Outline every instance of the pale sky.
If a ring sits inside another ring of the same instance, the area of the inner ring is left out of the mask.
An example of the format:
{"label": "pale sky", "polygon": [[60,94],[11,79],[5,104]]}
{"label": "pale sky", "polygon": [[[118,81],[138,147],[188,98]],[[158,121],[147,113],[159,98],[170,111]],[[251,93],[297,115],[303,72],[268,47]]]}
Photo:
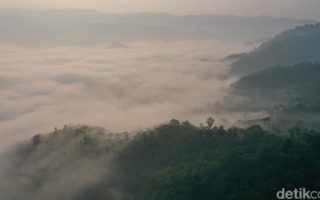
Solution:
{"label": "pale sky", "polygon": [[316,19],[320,19],[320,0],[0,0],[0,8],[4,8],[51,9],[62,8],[81,9],[89,9],[100,10],[112,13],[133,12],[167,12],[177,14],[198,14],[202,13],[225,14],[230,14],[250,16],[263,15],[270,15],[276,17],[310,18]]}

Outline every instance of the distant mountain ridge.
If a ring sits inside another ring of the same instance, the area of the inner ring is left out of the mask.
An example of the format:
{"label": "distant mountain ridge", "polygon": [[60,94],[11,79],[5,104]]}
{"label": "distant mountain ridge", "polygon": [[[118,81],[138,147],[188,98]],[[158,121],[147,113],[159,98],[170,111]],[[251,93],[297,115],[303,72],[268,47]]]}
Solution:
{"label": "distant mountain ridge", "polygon": [[274,38],[264,43],[253,51],[249,53],[243,54],[239,56],[229,56],[229,58],[236,58],[232,65],[232,72],[236,74],[240,74],[244,75],[261,70],[274,67],[281,65],[282,66],[293,65],[302,62],[309,61],[313,62],[316,61],[320,61],[320,55],[319,51],[320,47],[320,23],[312,25],[299,26],[294,29],[284,32],[278,35]]}
{"label": "distant mountain ridge", "polygon": [[311,20],[297,20],[285,18],[276,19],[268,16],[250,17],[241,17],[230,15],[181,15],[181,16],[164,13],[109,14],[97,11],[81,10],[30,10],[0,10],[0,29],[1,27],[0,40],[1,43],[9,43],[35,45],[42,45],[51,44],[60,45],[76,44],[87,45],[113,41],[152,40],[212,39],[234,41],[255,41],[270,37],[284,30],[300,25],[315,23]]}

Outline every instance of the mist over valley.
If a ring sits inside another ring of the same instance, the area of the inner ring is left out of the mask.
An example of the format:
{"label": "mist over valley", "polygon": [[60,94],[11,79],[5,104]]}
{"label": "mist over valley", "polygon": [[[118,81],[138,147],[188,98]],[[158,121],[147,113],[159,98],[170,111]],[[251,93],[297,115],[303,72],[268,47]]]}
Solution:
{"label": "mist over valley", "polygon": [[[63,2],[60,9],[17,9],[21,6],[3,10],[0,2],[0,200],[7,200],[221,200],[274,199],[281,189],[306,188],[310,190],[319,188],[320,118],[320,56],[319,52],[320,24],[315,20],[281,17],[270,17],[257,8],[261,15],[248,17],[229,14],[177,14],[146,12],[111,13],[85,9],[65,9],[70,3]],[[52,4],[44,0],[40,5],[46,7]],[[296,0],[289,5],[297,5]]]}

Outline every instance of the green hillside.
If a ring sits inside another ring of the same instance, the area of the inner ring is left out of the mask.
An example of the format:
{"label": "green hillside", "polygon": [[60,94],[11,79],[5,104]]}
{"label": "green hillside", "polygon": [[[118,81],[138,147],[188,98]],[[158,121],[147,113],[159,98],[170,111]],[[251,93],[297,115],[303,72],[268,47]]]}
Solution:
{"label": "green hillside", "polygon": [[266,42],[251,52],[243,55],[239,57],[236,61],[232,63],[232,73],[245,75],[265,69],[281,65],[282,66],[293,65],[301,62],[310,61],[320,61],[320,55],[319,51],[320,47],[320,24],[316,24],[312,25],[299,26],[292,30],[287,31],[277,36],[273,39]]}
{"label": "green hillside", "polygon": [[142,131],[130,139],[127,134],[114,134],[108,133],[102,129],[83,126],[69,127],[56,131],[48,135],[37,135],[8,155],[6,167],[2,167],[2,172],[11,172],[9,176],[2,177],[6,184],[0,186],[0,192],[2,199],[11,200],[29,199],[36,200],[40,199],[57,200],[149,200],[204,200],[219,199],[224,200],[235,199],[239,200],[252,199],[269,200],[274,198],[277,191],[284,187],[290,188],[299,187],[318,188],[320,183],[319,164],[320,131],[293,129],[288,133],[278,133],[266,132],[257,125],[246,129],[217,127],[213,125],[214,120],[210,117],[204,126],[194,126],[187,122],[181,122],[174,120],[150,130]]}

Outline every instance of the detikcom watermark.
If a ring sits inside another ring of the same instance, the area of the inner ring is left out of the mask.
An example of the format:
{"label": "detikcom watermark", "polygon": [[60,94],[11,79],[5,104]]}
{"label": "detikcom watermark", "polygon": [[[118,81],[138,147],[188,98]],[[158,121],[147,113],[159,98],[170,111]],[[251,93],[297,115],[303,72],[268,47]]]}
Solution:
{"label": "detikcom watermark", "polygon": [[277,199],[284,200],[309,200],[320,199],[320,191],[316,191],[308,190],[305,188],[298,188],[291,190],[287,190],[284,188],[281,189],[281,190],[276,193],[276,195]]}

